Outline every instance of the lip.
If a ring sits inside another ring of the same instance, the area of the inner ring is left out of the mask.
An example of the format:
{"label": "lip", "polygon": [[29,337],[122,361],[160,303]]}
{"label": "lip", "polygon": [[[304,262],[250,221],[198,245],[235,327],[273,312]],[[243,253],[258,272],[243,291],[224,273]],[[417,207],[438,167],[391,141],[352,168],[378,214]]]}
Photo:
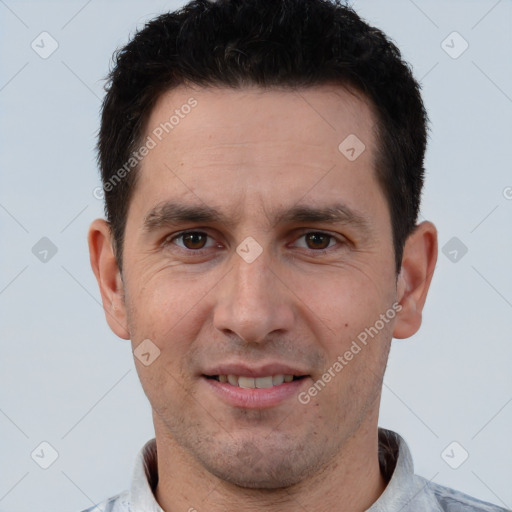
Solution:
{"label": "lip", "polygon": [[[275,407],[292,398],[296,398],[302,389],[310,385],[308,375],[301,379],[271,387],[262,389],[254,388],[243,388],[232,385],[228,383],[223,383],[213,379],[208,379],[205,375],[201,375],[201,380],[208,388],[208,392],[213,394],[228,406],[246,409],[263,409]],[[264,375],[246,374],[231,373],[240,376],[248,376],[255,377]]]}

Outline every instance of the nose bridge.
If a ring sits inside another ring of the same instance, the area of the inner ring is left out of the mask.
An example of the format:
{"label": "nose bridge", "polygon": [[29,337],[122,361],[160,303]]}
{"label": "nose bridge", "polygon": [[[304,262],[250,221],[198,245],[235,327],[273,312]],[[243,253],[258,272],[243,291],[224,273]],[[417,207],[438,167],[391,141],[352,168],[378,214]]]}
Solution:
{"label": "nose bridge", "polygon": [[245,242],[238,247],[238,260],[234,266],[234,293],[238,299],[237,303],[241,305],[245,304],[249,306],[252,302],[256,305],[268,294],[271,284],[269,281],[270,268],[272,264],[271,259],[268,253],[264,254],[262,253],[253,259],[244,259],[244,256],[240,256],[240,252],[250,250],[246,253],[250,255],[252,248]]}
{"label": "nose bridge", "polygon": [[258,249],[253,240],[246,240],[237,247],[237,252],[233,254],[233,267],[228,275],[215,311],[214,318],[215,327],[220,330],[234,333],[248,343],[258,343],[264,340],[267,335],[276,330],[285,330],[290,329],[293,323],[291,306],[287,299],[286,289],[275,276],[275,265],[270,250]]}

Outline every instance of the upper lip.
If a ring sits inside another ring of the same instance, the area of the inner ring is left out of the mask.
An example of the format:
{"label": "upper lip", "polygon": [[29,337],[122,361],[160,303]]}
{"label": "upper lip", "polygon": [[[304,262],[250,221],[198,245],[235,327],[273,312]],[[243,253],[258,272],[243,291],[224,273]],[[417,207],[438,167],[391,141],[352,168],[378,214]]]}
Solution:
{"label": "upper lip", "polygon": [[208,369],[202,374],[211,377],[221,375],[231,375],[256,378],[261,377],[279,375],[306,376],[308,373],[300,368],[280,363],[269,363],[257,366],[251,366],[244,364],[222,364]]}

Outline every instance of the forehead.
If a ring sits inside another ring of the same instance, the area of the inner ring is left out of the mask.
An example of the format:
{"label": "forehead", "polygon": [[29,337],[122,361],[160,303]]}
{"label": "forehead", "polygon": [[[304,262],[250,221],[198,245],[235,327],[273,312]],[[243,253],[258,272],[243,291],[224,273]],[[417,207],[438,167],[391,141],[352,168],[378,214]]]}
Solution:
{"label": "forehead", "polygon": [[375,119],[370,104],[363,96],[339,86],[326,85],[301,89],[263,89],[255,87],[239,89],[186,87],[182,86],[164,93],[157,101],[148,119],[144,140],[151,140],[152,148],[141,162],[136,196],[146,198],[149,207],[174,198],[187,198],[194,202],[203,201],[216,207],[228,203],[234,210],[247,200],[259,201],[262,211],[288,199],[292,204],[308,194],[309,203],[318,203],[320,195],[332,203],[342,195],[355,206],[357,196],[372,200],[370,186],[377,188],[375,174]]}
{"label": "forehead", "polygon": [[[352,89],[336,85],[322,85],[303,89],[246,87],[239,89],[215,87],[180,86],[164,93],[160,96],[151,112],[146,127],[146,135],[152,135],[159,140],[173,135],[182,144],[186,138],[197,146],[225,137],[227,143],[273,142],[303,142],[309,145],[331,145],[338,151],[338,143],[351,133],[365,140],[365,145],[372,145],[375,120],[370,101],[366,97]],[[188,137],[191,128],[197,136],[204,136],[206,140],[194,141]]]}

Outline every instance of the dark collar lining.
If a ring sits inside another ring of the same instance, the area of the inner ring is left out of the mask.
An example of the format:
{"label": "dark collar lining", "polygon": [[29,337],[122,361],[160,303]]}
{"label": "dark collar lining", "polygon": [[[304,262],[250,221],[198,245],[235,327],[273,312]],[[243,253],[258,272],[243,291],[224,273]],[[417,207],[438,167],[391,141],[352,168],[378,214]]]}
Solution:
{"label": "dark collar lining", "polygon": [[399,444],[395,433],[391,431],[381,428],[379,428],[378,435],[379,446],[378,455],[381,473],[387,484],[390,481],[395,469],[399,454]]}

